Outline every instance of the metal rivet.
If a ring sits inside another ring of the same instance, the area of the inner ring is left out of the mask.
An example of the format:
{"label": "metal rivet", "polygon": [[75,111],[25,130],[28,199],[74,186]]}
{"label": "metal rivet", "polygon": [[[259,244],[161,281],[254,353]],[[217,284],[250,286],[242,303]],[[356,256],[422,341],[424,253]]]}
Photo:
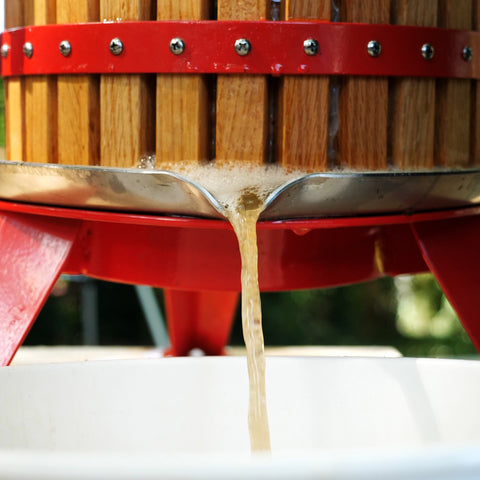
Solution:
{"label": "metal rivet", "polygon": [[382,49],[381,45],[378,41],[374,40],[372,40],[368,42],[367,46],[367,50],[368,54],[372,57],[376,57],[380,55]]}
{"label": "metal rivet", "polygon": [[3,58],[7,58],[10,47],[7,44],[3,44],[0,49],[1,55]]}
{"label": "metal rivet", "polygon": [[176,37],[177,38],[173,38],[170,42],[170,51],[175,55],[181,55],[185,50],[185,45],[184,41],[180,38]]}
{"label": "metal rivet", "polygon": [[70,42],[66,40],[64,40],[59,44],[59,48],[60,52],[63,56],[67,57],[71,54],[72,48]]}
{"label": "metal rivet", "polygon": [[431,60],[434,56],[435,51],[433,46],[430,44],[426,43],[422,45],[421,49],[421,53],[422,57],[426,60]]}
{"label": "metal rivet", "polygon": [[465,61],[470,62],[472,59],[473,55],[473,51],[472,47],[468,46],[467,46],[463,49],[462,54],[462,56]]}
{"label": "metal rivet", "polygon": [[31,42],[26,42],[23,46],[23,51],[25,55],[27,58],[31,58],[33,55],[33,46]]}
{"label": "metal rivet", "polygon": [[251,50],[251,46],[250,42],[246,39],[240,38],[242,39],[237,39],[235,43],[235,50],[238,55],[243,56],[247,55],[250,51]]}
{"label": "metal rivet", "polygon": [[314,39],[308,39],[306,40],[305,40],[303,45],[305,53],[310,56],[316,55],[319,51],[319,42]]}
{"label": "metal rivet", "polygon": [[120,55],[123,51],[124,46],[123,45],[122,41],[118,38],[113,38],[115,39],[112,39],[109,45],[110,52],[114,55],[116,56]]}

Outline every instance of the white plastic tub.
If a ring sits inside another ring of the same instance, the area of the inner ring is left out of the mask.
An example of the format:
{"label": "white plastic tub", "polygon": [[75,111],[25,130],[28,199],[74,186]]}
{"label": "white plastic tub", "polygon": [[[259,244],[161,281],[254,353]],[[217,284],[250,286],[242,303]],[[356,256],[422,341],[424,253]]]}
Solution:
{"label": "white plastic tub", "polygon": [[175,358],[152,360],[114,361],[10,367],[0,369],[0,479],[152,478],[197,479],[278,478],[359,479],[367,478],[452,479],[480,478],[480,362],[472,361],[360,358],[267,358],[267,393],[272,445],[272,457],[251,458],[247,425],[248,384],[245,358],[212,358]]}

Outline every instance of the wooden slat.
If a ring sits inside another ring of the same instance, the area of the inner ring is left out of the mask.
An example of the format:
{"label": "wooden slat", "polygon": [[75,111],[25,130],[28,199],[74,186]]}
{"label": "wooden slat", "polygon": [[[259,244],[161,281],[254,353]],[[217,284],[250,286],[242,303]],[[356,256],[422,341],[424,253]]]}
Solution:
{"label": "wooden slat", "polygon": [[7,29],[16,27],[24,25],[24,7],[23,0],[18,0],[12,1],[7,0],[4,7],[5,9],[5,28]]}
{"label": "wooden slat", "polygon": [[[401,78],[403,79],[392,79],[390,85],[390,102],[389,125],[391,156],[392,165],[404,170],[425,168],[430,169],[434,164],[434,136],[435,114],[435,79]],[[392,23],[402,25],[415,25],[432,27],[437,25],[437,0],[395,0],[392,4]]]}
{"label": "wooden slat", "polygon": [[[100,151],[102,166],[130,167],[137,165],[141,156],[154,151],[155,142],[154,137],[155,128],[154,107],[154,87],[148,75],[102,75],[100,80],[101,130]],[[100,0],[100,19],[112,21],[147,20],[154,18],[152,8],[154,2],[147,0],[127,1],[111,0]]]}
{"label": "wooden slat", "polygon": [[[339,128],[337,138],[337,162],[340,167],[354,168],[360,170],[374,170],[387,168],[387,126],[388,104],[388,80],[383,78],[348,77],[341,81],[339,104]],[[390,0],[367,0],[363,1],[343,0],[340,3],[340,21],[384,24],[389,22],[390,10]]]}
{"label": "wooden slat", "polygon": [[[480,165],[480,81],[472,81],[472,100],[471,104],[472,112],[471,138],[470,165],[477,167]],[[480,32],[480,0],[473,0],[473,29]]]}
{"label": "wooden slat", "polygon": [[[4,82],[5,100],[6,156],[7,159],[21,161],[25,159],[25,83],[22,77],[5,78]],[[24,7],[23,0],[11,1],[6,0],[5,9],[5,26],[7,29],[24,25]]]}
{"label": "wooden slat", "polygon": [[[308,171],[321,171],[327,169],[329,82],[328,77],[312,76],[303,77],[287,76],[281,81],[279,94],[277,128],[277,138],[276,155],[280,163],[285,167],[295,167]],[[331,0],[286,0],[284,16],[286,20],[299,19],[315,19],[330,20],[331,14]],[[304,54],[300,50],[299,55]]]}
{"label": "wooden slat", "polygon": [[[248,162],[254,164],[260,164],[264,163],[267,140],[268,122],[267,83],[265,76],[225,75],[217,78],[216,129],[216,164],[220,165],[232,161]],[[219,20],[252,20],[265,19],[270,2],[263,0],[218,0],[217,16]],[[251,48],[262,48],[262,45],[255,45]]]}
{"label": "wooden slat", "polygon": [[[99,77],[91,75],[80,75],[66,76],[62,75],[57,78],[58,100],[58,163],[80,165],[99,165],[100,116],[99,107]],[[57,23],[72,23],[93,22],[99,20],[99,0],[57,0]]]}
{"label": "wooden slat", "polygon": [[[163,161],[174,162],[197,162],[208,159],[209,141],[209,127],[208,95],[206,77],[198,75],[173,75],[166,74],[157,76],[156,127],[156,150],[157,164]],[[162,0],[157,2],[157,20],[193,20],[208,19],[210,0]]]}
{"label": "wooden slat", "polygon": [[[445,80],[441,79],[437,81],[436,96],[435,154],[435,165],[452,168],[468,166],[470,162],[470,98],[471,84],[470,80],[454,79]],[[472,29],[472,0],[439,0],[439,11],[438,26],[446,28]]]}
{"label": "wooden slat", "polygon": [[[57,161],[57,98],[56,77],[52,75],[31,76],[25,79],[25,161],[36,162],[44,163]],[[41,25],[55,23],[56,19],[56,0],[25,0],[24,19],[26,25]]]}

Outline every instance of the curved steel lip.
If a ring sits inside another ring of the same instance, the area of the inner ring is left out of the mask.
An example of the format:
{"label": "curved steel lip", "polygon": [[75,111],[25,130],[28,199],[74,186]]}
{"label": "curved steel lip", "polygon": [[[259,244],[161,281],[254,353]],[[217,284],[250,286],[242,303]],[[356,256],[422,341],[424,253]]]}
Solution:
{"label": "curved steel lip", "polygon": [[[143,169],[131,169],[16,162],[0,160],[0,199],[54,206],[206,218],[225,220],[221,204],[212,193],[194,181],[179,174],[168,171]],[[281,185],[268,196],[260,220],[269,221],[330,217],[346,217],[391,214],[409,214],[473,206],[480,204],[480,169],[464,169],[408,172],[388,171],[363,173],[359,172],[339,172],[313,173]]]}
{"label": "curved steel lip", "polygon": [[0,199],[45,205],[131,212],[155,213],[167,215],[200,217],[224,219],[220,205],[214,197],[202,186],[178,174],[171,172],[144,169],[110,168],[94,166],[80,166],[15,162],[0,160]]}
{"label": "curved steel lip", "polygon": [[327,217],[344,217],[395,214],[411,214],[474,206],[480,204],[480,169],[442,170],[429,171],[330,172],[310,174],[282,185],[270,194],[266,200],[266,206],[260,218],[262,220],[274,220]]}

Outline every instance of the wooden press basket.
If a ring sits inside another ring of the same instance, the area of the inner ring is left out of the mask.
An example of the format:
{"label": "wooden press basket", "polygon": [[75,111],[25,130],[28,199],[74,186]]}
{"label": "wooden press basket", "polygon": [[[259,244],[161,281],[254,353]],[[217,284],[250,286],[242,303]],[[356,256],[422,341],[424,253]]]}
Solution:
{"label": "wooden press basket", "polygon": [[[214,160],[218,166],[230,161],[260,164],[271,162],[308,171],[322,171],[346,168],[364,171],[384,170],[390,167],[402,170],[428,170],[439,166],[451,169],[474,167],[480,165],[479,81],[466,78],[433,78],[306,75],[151,74],[97,74],[12,76],[5,80],[7,159],[31,162],[114,167],[135,167],[142,156],[156,154],[157,162],[201,162]],[[98,0],[6,0],[6,28],[30,25],[115,21],[160,20],[314,20],[380,24],[413,25],[478,31],[480,24],[480,0],[286,0],[272,2],[265,0],[152,0],[134,1]]]}

